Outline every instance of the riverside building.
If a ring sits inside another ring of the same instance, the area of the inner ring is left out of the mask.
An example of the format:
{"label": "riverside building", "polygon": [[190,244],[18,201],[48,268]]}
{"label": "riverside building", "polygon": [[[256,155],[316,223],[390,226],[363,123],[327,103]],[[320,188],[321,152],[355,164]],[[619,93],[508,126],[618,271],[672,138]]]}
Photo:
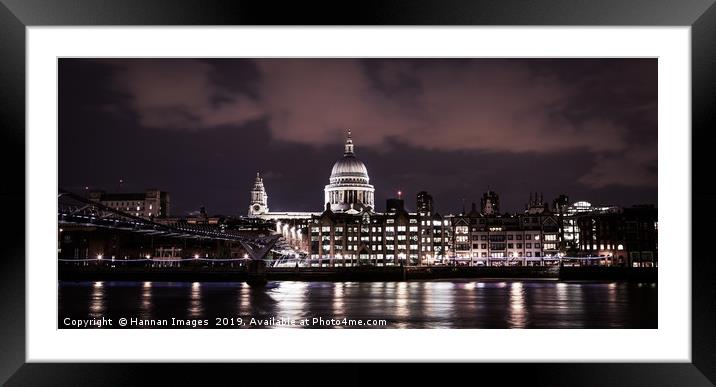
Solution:
{"label": "riverside building", "polygon": [[161,218],[170,216],[170,200],[169,193],[155,189],[148,189],[142,193],[108,193],[104,191],[93,191],[88,194],[90,200],[119,211],[132,215],[145,218]]}
{"label": "riverside building", "polygon": [[470,213],[455,215],[452,219],[452,231],[456,261],[479,266],[540,266],[558,264],[561,256],[558,218],[543,201],[541,195],[531,197],[524,214],[507,215],[495,213],[497,194],[488,191],[483,198],[479,212],[473,202]]}

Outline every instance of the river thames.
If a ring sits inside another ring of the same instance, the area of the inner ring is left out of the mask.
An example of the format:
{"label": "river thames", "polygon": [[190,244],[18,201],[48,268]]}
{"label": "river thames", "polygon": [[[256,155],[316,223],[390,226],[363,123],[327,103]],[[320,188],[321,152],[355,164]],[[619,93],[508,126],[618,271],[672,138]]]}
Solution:
{"label": "river thames", "polygon": [[[75,322],[104,320],[113,322],[103,328],[119,328],[119,320],[134,322],[125,325],[130,328],[449,328],[657,328],[657,284],[628,282],[567,282],[552,280],[465,280],[387,282],[304,282],[282,281],[270,282],[264,289],[253,289],[240,282],[137,282],[123,281],[81,282],[59,281],[58,328],[78,328]],[[300,321],[311,322],[301,326]],[[157,326],[148,326],[153,321]]]}

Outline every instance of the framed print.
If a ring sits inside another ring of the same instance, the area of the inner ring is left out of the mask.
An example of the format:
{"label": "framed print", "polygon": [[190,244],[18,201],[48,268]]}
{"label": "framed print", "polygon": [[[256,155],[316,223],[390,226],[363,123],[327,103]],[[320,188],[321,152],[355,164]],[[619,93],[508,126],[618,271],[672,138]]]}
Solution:
{"label": "framed print", "polygon": [[[716,57],[716,8],[710,1],[579,4],[564,2],[369,4],[350,12],[321,14],[316,6],[274,8],[256,4],[216,2],[214,9],[195,2],[166,3],[4,2],[0,10],[1,29],[4,184],[8,230],[4,237],[2,375],[9,385],[137,384],[155,378],[170,384],[202,384],[259,371],[270,383],[298,381],[313,369],[325,374],[327,364],[263,364],[328,362],[341,379],[366,380],[376,371],[399,383],[410,375],[438,382],[455,372],[552,385],[596,384],[711,385],[715,377],[713,264],[705,248],[707,203],[713,198],[708,172]],[[438,367],[411,363],[463,363]]]}

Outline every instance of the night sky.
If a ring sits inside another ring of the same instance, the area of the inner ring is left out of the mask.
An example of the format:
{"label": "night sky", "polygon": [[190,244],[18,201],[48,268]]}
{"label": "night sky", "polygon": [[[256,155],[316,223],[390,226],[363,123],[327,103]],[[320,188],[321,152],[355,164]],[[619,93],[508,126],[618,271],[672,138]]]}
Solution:
{"label": "night sky", "polygon": [[204,205],[210,214],[243,215],[247,212],[251,187],[257,170],[263,174],[271,211],[320,211],[333,162],[342,157],[346,129],[352,129],[357,157],[365,163],[376,192],[377,211],[383,211],[386,199],[402,189],[408,209],[415,209],[415,193],[424,189],[433,195],[436,209],[442,213],[459,212],[464,202],[467,209],[489,188],[499,193],[502,211],[522,211],[532,192],[539,191],[550,201],[563,192],[573,201],[585,200],[598,204],[633,205],[657,202],[657,59],[114,59],[59,59],[59,183],[62,188],[81,193],[85,188],[140,193],[149,187],[169,191],[173,215],[183,215]]}

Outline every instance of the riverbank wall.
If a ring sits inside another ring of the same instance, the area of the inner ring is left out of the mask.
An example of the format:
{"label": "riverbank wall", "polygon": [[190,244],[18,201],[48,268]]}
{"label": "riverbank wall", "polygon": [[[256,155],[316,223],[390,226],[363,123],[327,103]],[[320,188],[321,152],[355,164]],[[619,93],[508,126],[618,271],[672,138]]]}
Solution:
{"label": "riverbank wall", "polygon": [[[621,280],[645,282],[657,282],[657,268],[636,268],[588,266],[582,267],[452,267],[436,267],[342,267],[320,268],[267,268],[266,273],[268,281],[394,281],[456,279],[460,278],[473,279],[527,279],[576,280]],[[240,281],[244,281],[248,278],[245,268],[165,267],[158,268],[134,267],[61,267],[58,272],[60,281]]]}

